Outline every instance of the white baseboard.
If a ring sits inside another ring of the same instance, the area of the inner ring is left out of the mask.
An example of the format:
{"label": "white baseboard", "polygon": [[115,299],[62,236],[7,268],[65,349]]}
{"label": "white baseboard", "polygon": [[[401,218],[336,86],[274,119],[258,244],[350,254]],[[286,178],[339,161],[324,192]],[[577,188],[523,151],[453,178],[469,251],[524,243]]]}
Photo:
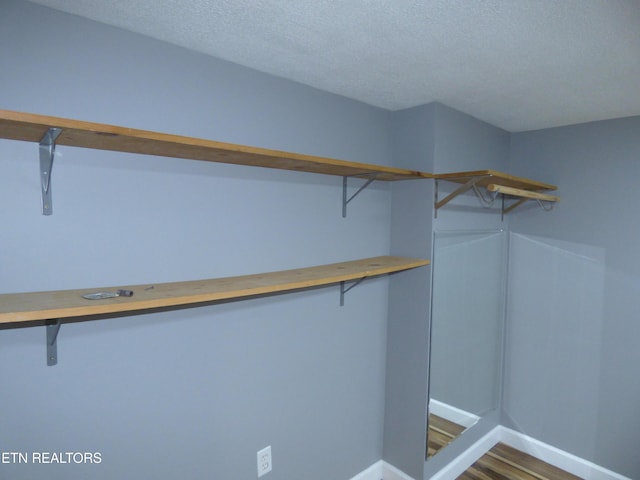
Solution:
{"label": "white baseboard", "polygon": [[501,437],[500,441],[512,447],[524,452],[586,480],[631,480],[631,479],[586,460],[535,439],[526,435],[504,427],[499,427],[501,430]]}
{"label": "white baseboard", "polygon": [[457,424],[468,428],[475,424],[480,418],[479,416],[440,401],[434,399],[430,399],[429,404],[429,412],[453,422]]}
{"label": "white baseboard", "polygon": [[[633,480],[629,478],[528,436],[502,426],[497,426],[474,444],[462,454],[434,475],[430,480],[454,480],[497,443],[502,442],[570,473],[586,480]],[[350,480],[415,480],[392,465],[380,460]]]}
{"label": "white baseboard", "polygon": [[497,426],[478,440],[463,453],[445,467],[432,476],[430,480],[454,480],[464,472],[474,463],[496,444],[500,441],[501,429],[503,427]]}
{"label": "white baseboard", "polygon": [[380,460],[350,479],[351,480],[383,480],[383,465],[384,461]]}
{"label": "white baseboard", "polygon": [[[435,474],[430,480],[451,480],[455,479],[500,440],[500,436],[499,429],[502,427],[496,427],[473,445],[444,468]],[[397,468],[390,464],[381,460],[349,480],[415,480]]]}
{"label": "white baseboard", "polygon": [[382,480],[415,480],[408,475],[392,465],[385,462],[383,462],[383,472]]}
{"label": "white baseboard", "polygon": [[414,480],[414,479],[392,465],[380,460],[368,468],[351,479],[349,480]]}
{"label": "white baseboard", "polygon": [[444,468],[434,475],[431,480],[454,480],[497,443],[501,442],[535,457],[541,460],[564,470],[585,480],[633,480],[629,478],[581,458],[511,429],[499,425],[491,431]]}

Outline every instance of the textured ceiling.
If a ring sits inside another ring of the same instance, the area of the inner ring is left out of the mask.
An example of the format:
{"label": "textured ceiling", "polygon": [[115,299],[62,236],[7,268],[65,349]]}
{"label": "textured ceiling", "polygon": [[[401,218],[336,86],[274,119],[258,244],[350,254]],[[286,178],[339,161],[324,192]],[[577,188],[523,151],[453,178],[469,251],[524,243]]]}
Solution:
{"label": "textured ceiling", "polygon": [[521,131],[640,114],[640,0],[225,0],[34,0],[37,3],[119,27],[393,111],[438,101],[510,131]]}

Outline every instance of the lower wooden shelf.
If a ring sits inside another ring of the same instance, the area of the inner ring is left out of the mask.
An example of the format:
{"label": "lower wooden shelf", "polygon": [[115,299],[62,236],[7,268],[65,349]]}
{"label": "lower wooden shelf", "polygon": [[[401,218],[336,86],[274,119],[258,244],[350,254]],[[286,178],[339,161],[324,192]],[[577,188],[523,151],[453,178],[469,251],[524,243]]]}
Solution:
{"label": "lower wooden shelf", "polygon": [[[88,316],[132,312],[167,307],[195,305],[209,302],[289,291],[356,280],[410,269],[430,264],[428,260],[393,256],[382,256],[346,262],[259,274],[182,282],[101,288],[8,294],[0,294],[0,324],[5,324]],[[131,297],[121,296],[96,300],[86,300],[83,295],[103,291],[114,291],[120,289],[133,291]]]}

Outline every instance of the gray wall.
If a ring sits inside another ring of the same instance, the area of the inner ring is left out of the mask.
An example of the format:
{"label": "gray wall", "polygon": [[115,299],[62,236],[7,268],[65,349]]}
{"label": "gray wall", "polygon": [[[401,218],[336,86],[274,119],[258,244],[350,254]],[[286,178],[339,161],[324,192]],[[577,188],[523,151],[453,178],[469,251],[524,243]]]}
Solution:
{"label": "gray wall", "polygon": [[[416,478],[428,478],[495,424],[496,417],[481,425],[477,433],[466,434],[462,442],[424,463],[429,361],[429,299],[415,300],[423,292],[430,293],[431,277],[421,270],[408,275],[395,276],[391,279],[387,347],[387,386],[385,416],[384,459]],[[506,170],[509,145],[509,133],[439,103],[432,104],[393,113],[392,122],[394,163],[399,166],[433,172],[487,169]],[[433,229],[456,230],[498,228],[505,225],[496,209],[489,211],[479,208],[475,197],[467,195],[456,200],[440,211],[437,219],[433,219],[433,182],[426,182],[418,184],[393,186],[391,243],[393,253],[431,257]],[[441,187],[444,192],[453,187],[442,182]],[[465,358],[458,357],[463,370]]]}
{"label": "gray wall", "polygon": [[500,171],[506,170],[508,166],[509,138],[509,132],[442,104],[435,104],[437,121],[435,125],[435,151],[434,166],[436,173],[442,173],[471,170],[479,170],[492,169]]}
{"label": "gray wall", "polygon": [[[475,414],[485,413],[499,407],[497,400],[500,396],[499,375],[501,360],[503,298],[505,293],[499,289],[491,296],[477,294],[490,285],[500,284],[507,253],[501,247],[502,239],[493,237],[496,241],[483,244],[491,250],[482,252],[494,258],[481,258],[481,243],[470,243],[453,258],[448,258],[444,251],[439,269],[437,249],[433,251],[434,296],[437,288],[436,282],[440,283],[439,296],[434,298],[432,328],[433,342],[430,397]],[[442,173],[491,169],[505,172],[508,168],[509,146],[509,133],[503,130],[446,106],[437,103],[435,129],[435,172]],[[452,236],[461,240],[469,232],[484,232],[508,229],[509,216],[501,218],[499,201],[490,208],[483,207],[472,190],[439,209],[433,231],[441,233],[459,233]],[[439,183],[439,200],[457,188],[458,184],[443,181]],[[492,271],[484,279],[480,273],[486,268],[487,262],[492,263]],[[460,299],[455,308],[448,305],[452,297]],[[472,256],[462,262],[463,250]],[[491,298],[490,305],[483,306],[480,302],[487,302]],[[442,240],[435,245],[444,245]],[[449,289],[449,293],[444,292],[443,288]],[[475,245],[476,251],[468,245]],[[499,315],[491,314],[497,310]]]}
{"label": "gray wall", "polygon": [[[434,166],[435,173],[443,173],[492,169],[505,172],[508,168],[509,148],[509,133],[499,128],[441,104],[436,104],[436,114]],[[473,192],[467,192],[439,210],[438,217],[434,222],[434,230],[439,231],[449,230],[506,229],[508,225],[508,216],[503,220],[496,209],[498,205],[488,209],[483,208]],[[459,186],[450,182],[439,182],[439,200]]]}
{"label": "gray wall", "polygon": [[[492,169],[504,172],[508,167],[510,133],[442,104],[435,104],[434,155],[434,172],[439,173]],[[433,222],[433,231],[459,231],[504,229],[508,228],[509,216],[502,221],[497,205],[488,209],[483,208],[473,193],[469,191],[438,210],[437,218]],[[497,411],[486,415],[484,419],[470,429],[454,443],[448,446],[426,462],[424,478],[428,478],[467,448],[497,424],[499,417]],[[487,325],[479,326],[477,317],[470,315],[465,322],[455,325],[440,325],[440,329],[433,332],[432,342],[438,343],[437,334],[447,337],[457,336],[461,331],[473,337],[479,328],[484,329],[491,325],[495,326],[495,319],[488,319]],[[432,377],[442,377],[443,373],[433,371],[437,364],[448,364],[448,371],[443,374],[459,377],[461,382],[471,381],[464,376],[470,374],[466,364],[470,358],[462,354],[433,359],[432,370]],[[439,198],[443,198],[449,192],[458,187],[450,182],[439,182]],[[437,279],[437,258],[434,258],[433,272],[435,282]],[[494,373],[496,365],[487,365]],[[442,354],[452,350],[438,349]],[[466,272],[457,272],[462,278]],[[457,334],[449,329],[459,329]],[[433,398],[439,398],[436,391]]]}
{"label": "gray wall", "polygon": [[[639,177],[639,118],[512,135],[439,104],[391,113],[142,37],[16,0],[0,1],[0,108],[81,119],[311,154],[439,172],[493,168],[561,185],[563,200],[551,215],[526,207],[511,217],[513,255],[504,422],[533,436],[632,477],[640,476],[633,446],[640,443],[637,409],[640,399],[637,306],[640,263],[634,194]],[[270,443],[274,457],[272,480],[348,478],[382,458],[420,479],[457,452],[455,447],[428,466],[423,465],[428,363],[428,310],[429,268],[419,270],[365,282],[349,293],[345,307],[339,308],[337,289],[329,288],[199,308],[63,325],[59,338],[60,364],[50,369],[44,363],[44,328],[3,328],[0,334],[0,445],[3,451],[100,451],[104,457],[101,465],[0,465],[3,479],[142,478],[255,478],[255,452]],[[476,204],[443,210],[432,224],[432,182],[373,184],[350,205],[348,219],[340,218],[341,181],[337,178],[59,147],[53,175],[54,216],[41,216],[36,146],[0,140],[0,293],[183,280],[275,270],[389,253],[429,256],[432,229],[467,229],[501,225],[495,211],[478,216]]]}
{"label": "gray wall", "polygon": [[640,443],[640,376],[637,369],[640,364],[640,322],[637,315],[640,310],[640,234],[637,193],[640,176],[640,116],[512,135],[511,156],[512,173],[531,177],[559,185],[561,201],[550,215],[537,208],[523,210],[512,218],[511,266],[507,364],[508,368],[505,384],[505,422],[527,434],[632,478],[640,478],[637,448]]}
{"label": "gray wall", "polygon": [[[382,457],[388,279],[366,281],[347,294],[346,305],[340,309],[337,287],[204,307],[63,325],[59,337],[59,365],[46,367],[43,327],[3,329],[0,333],[0,448],[4,451],[101,451],[101,465],[0,465],[0,477],[15,479],[214,478],[247,479],[256,477],[256,451],[269,444],[273,450],[273,479],[348,479]],[[386,254],[390,252],[391,188],[375,183],[350,204],[348,219],[341,219],[341,179],[332,177],[59,147],[53,174],[54,216],[41,216],[37,146],[20,142],[0,141],[0,293],[186,280],[283,269]],[[122,31],[20,1],[0,0],[0,108],[73,118],[379,164],[391,163],[390,113]]]}
{"label": "gray wall", "polygon": [[[390,281],[386,377],[386,396],[384,426],[384,459],[416,479],[423,478],[426,437],[427,396],[428,382],[430,285],[431,273],[428,267],[393,276]],[[431,253],[433,181],[397,183],[393,185],[391,236],[391,247],[394,254],[429,258]],[[394,112],[392,128],[394,162],[400,167],[431,172],[433,168],[433,141],[435,104]]]}
{"label": "gray wall", "polygon": [[[436,234],[434,239],[432,301],[432,333],[429,399],[481,416],[498,409],[500,405],[502,374],[502,350],[506,291],[507,231],[461,231]],[[438,414],[432,407],[431,412]]]}

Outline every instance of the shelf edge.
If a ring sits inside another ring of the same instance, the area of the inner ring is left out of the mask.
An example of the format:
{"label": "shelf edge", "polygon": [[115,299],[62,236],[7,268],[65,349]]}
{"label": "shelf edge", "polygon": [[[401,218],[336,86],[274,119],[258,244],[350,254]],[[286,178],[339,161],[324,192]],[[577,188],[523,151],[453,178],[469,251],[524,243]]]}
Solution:
{"label": "shelf edge", "polygon": [[[60,319],[141,311],[159,308],[186,306],[225,300],[277,293],[335,284],[345,281],[393,273],[428,265],[428,260],[402,257],[382,256],[346,262],[289,270],[216,279],[132,286],[10,294],[0,294],[0,320],[0,324],[14,324],[41,320]],[[119,297],[102,300],[86,300],[81,298],[84,294],[99,291],[114,291],[118,289],[134,290],[133,297]],[[34,304],[33,308],[25,307]]]}
{"label": "shelf edge", "polygon": [[59,128],[63,130],[57,141],[57,145],[179,158],[270,168],[343,176],[376,175],[378,180],[392,181],[397,180],[434,178],[432,174],[423,172],[370,164],[247,146],[197,138],[76,120],[0,109],[0,138],[23,141],[39,142],[48,128]]}

